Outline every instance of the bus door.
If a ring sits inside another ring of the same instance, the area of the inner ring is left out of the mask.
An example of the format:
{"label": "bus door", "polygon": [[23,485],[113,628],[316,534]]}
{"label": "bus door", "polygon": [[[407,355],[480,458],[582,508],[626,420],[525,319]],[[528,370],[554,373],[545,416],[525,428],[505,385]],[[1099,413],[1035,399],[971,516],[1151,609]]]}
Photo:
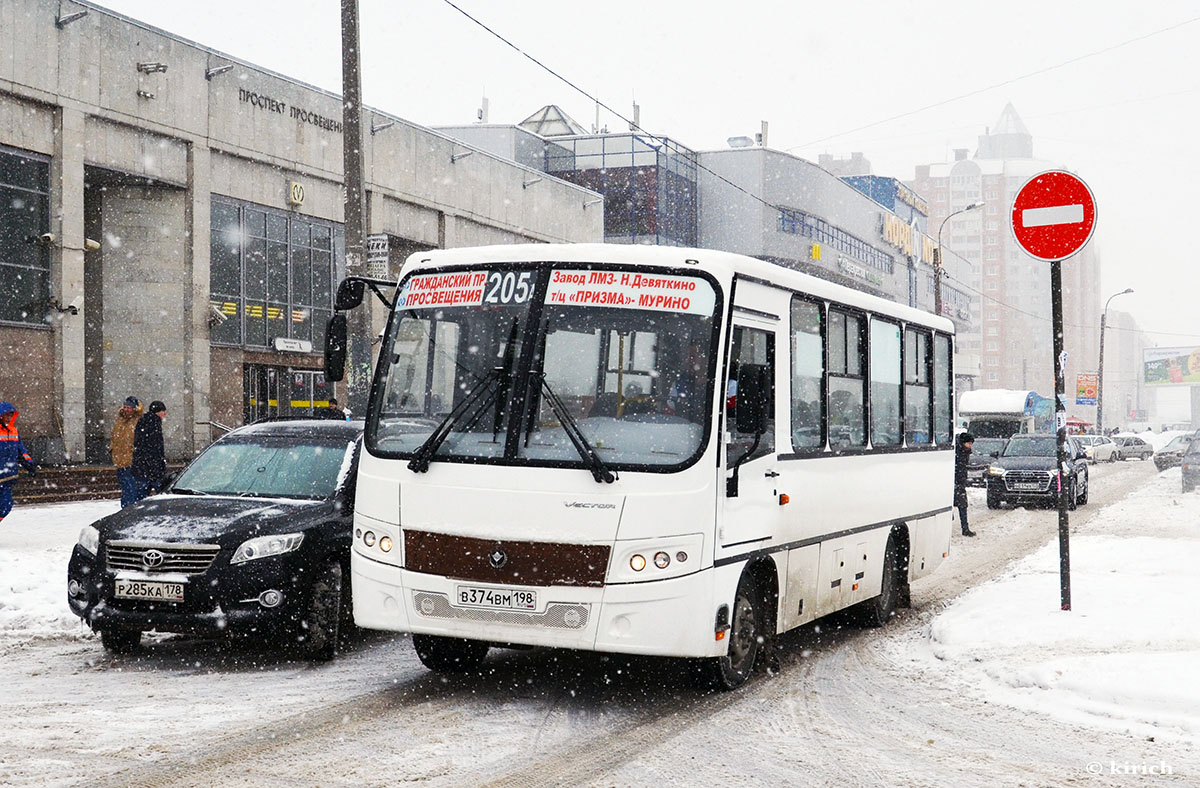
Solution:
{"label": "bus door", "polygon": [[[724,471],[725,481],[724,513],[717,540],[718,551],[740,553],[765,545],[782,529],[783,518],[778,496],[779,469],[775,441],[776,336],[775,327],[767,324],[761,326],[739,321],[734,326],[729,368],[725,391]],[[769,385],[770,414],[766,431],[760,435],[739,432],[735,417],[738,371],[746,363],[766,366]]]}

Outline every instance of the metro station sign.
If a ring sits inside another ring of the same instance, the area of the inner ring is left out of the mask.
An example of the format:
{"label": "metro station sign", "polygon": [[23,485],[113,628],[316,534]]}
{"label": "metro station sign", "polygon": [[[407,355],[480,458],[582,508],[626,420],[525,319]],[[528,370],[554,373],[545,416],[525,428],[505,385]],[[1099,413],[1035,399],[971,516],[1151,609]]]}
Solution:
{"label": "metro station sign", "polygon": [[1015,239],[1025,252],[1038,260],[1053,261],[1065,259],[1079,252],[1090,240],[1096,226],[1096,203],[1090,188],[1080,179],[1068,172],[1055,170],[1042,173],[1031,178],[1022,186],[1013,202],[1011,218],[1011,226]]}

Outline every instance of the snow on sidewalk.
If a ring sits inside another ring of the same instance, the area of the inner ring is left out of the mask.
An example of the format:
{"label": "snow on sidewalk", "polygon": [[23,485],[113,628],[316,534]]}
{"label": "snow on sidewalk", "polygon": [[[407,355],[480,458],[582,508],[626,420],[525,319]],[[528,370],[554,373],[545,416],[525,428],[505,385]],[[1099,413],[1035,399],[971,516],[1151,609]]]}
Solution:
{"label": "snow on sidewalk", "polygon": [[13,641],[70,636],[85,637],[88,631],[67,606],[67,566],[79,533],[84,526],[119,509],[119,501],[94,501],[89,502],[37,505],[18,505],[0,525],[0,650]]}
{"label": "snow on sidewalk", "polygon": [[1079,531],[1072,531],[1070,546],[1072,611],[1061,611],[1057,514],[1044,511],[1052,540],[1041,549],[1013,564],[1004,576],[963,594],[932,621],[928,641],[920,645],[963,683],[988,700],[1058,717],[1068,722],[1128,731],[1141,735],[1200,741],[1200,683],[1195,681],[1200,664],[1200,608],[1193,599],[1196,570],[1200,563],[1200,494],[1181,494],[1178,468],[1158,475],[1144,487],[1101,511]]}

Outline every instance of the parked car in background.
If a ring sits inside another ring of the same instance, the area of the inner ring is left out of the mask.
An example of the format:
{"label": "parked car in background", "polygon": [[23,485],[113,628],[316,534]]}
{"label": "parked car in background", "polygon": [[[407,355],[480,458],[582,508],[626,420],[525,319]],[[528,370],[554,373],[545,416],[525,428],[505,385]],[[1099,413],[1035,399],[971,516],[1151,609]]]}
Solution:
{"label": "parked car in background", "polygon": [[1193,435],[1181,435],[1174,438],[1170,441],[1160,450],[1154,453],[1154,460],[1156,467],[1160,472],[1179,465],[1183,454],[1192,443]]}
{"label": "parked car in background", "polygon": [[1194,491],[1200,479],[1200,433],[1196,433],[1198,439],[1192,441],[1186,451],[1182,454],[1180,463],[1182,478],[1182,491],[1185,493]]}
{"label": "parked car in background", "polygon": [[1125,460],[1136,458],[1143,460],[1151,458],[1154,453],[1153,447],[1141,438],[1134,436],[1116,436],[1113,438],[1118,450],[1118,459]]}
{"label": "parked car in background", "polygon": [[[1057,436],[1053,434],[1021,434],[1010,437],[1001,453],[987,470],[987,506],[993,510],[1006,501],[1017,504],[1031,502],[1055,503],[1057,499]],[[1086,504],[1089,496],[1089,473],[1085,452],[1071,435],[1066,440],[1066,470],[1065,479],[1068,508],[1075,509],[1077,505]]]}
{"label": "parked car in background", "polygon": [[1090,435],[1075,436],[1076,441],[1084,448],[1088,460],[1094,463],[1103,462],[1114,462],[1118,457],[1118,448],[1112,439],[1106,436]]}
{"label": "parked car in background", "polygon": [[968,459],[967,478],[967,485],[986,487],[986,480],[985,476],[987,468],[993,463],[995,458],[1001,453],[1007,441],[1007,438],[986,438],[976,437],[972,447],[972,451]]}
{"label": "parked car in background", "polygon": [[68,602],[72,611],[98,632],[106,649],[120,654],[137,649],[144,631],[224,636],[246,635],[299,649],[308,658],[324,660],[334,657],[341,628],[350,621],[349,561],[355,474],[362,422],[299,420],[254,424],[230,432],[197,456],[166,490],[83,528],[68,567]]}

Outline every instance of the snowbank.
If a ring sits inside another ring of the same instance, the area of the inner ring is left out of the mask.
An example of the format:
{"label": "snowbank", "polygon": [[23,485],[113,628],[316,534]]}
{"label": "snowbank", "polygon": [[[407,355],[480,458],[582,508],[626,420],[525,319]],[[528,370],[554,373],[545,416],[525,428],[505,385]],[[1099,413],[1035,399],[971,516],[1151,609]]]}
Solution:
{"label": "snowbank", "polygon": [[1150,736],[1165,736],[1200,741],[1200,685],[1194,681],[1200,660],[1200,611],[1191,596],[1195,567],[1200,564],[1200,495],[1181,495],[1179,470],[1159,474],[1146,486],[1099,513],[1071,541],[1071,612],[1060,611],[1058,538],[1012,566],[1007,575],[963,595],[932,621],[927,648],[961,679],[989,700],[1059,717],[1072,723],[1109,727]]}
{"label": "snowbank", "polygon": [[18,505],[0,525],[0,651],[14,640],[22,641],[36,638],[81,637],[88,631],[70,611],[66,599],[66,583],[67,567],[73,547],[83,526],[120,509],[117,500],[38,506]]}

